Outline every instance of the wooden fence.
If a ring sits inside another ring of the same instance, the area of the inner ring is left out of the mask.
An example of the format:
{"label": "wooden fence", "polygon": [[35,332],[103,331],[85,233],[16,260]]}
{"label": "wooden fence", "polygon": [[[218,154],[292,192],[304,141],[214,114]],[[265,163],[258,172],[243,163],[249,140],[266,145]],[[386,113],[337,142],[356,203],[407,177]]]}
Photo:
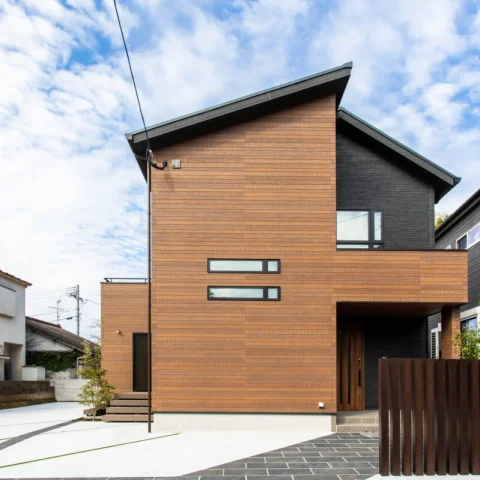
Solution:
{"label": "wooden fence", "polygon": [[379,359],[379,409],[380,431],[380,475],[389,475],[480,474],[480,360],[412,359]]}

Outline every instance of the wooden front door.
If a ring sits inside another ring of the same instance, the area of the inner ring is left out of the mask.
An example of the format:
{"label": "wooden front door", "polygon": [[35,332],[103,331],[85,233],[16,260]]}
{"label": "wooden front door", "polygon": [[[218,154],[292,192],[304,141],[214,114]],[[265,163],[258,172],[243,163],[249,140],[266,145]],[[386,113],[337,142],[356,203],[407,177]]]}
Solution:
{"label": "wooden front door", "polygon": [[362,321],[338,319],[337,344],[338,349],[337,358],[337,377],[338,411],[360,411],[364,410],[364,326]]}
{"label": "wooden front door", "polygon": [[147,333],[133,333],[133,392],[145,392],[148,388],[148,337]]}

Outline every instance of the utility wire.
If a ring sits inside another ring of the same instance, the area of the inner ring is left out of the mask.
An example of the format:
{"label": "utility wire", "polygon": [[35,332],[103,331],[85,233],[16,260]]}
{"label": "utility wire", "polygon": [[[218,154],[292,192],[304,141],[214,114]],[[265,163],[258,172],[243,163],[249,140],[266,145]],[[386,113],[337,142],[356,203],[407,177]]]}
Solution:
{"label": "utility wire", "polygon": [[143,112],[135,80],[130,58],[125,38],[123,31],[119,14],[116,0],[113,0],[114,5],[119,26],[124,46],[132,80],[138,104],[139,109],[143,124],[146,137],[147,146],[147,150],[146,154],[148,159],[148,155],[150,148],[150,143],[147,130]]}

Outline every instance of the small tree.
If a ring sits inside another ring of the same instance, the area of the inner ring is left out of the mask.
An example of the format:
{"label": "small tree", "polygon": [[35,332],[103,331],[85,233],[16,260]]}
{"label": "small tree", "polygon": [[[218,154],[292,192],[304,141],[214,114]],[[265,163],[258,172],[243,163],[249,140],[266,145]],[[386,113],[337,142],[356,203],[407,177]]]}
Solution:
{"label": "small tree", "polygon": [[453,344],[460,348],[460,359],[480,359],[480,330],[474,329],[465,329],[454,338]]}
{"label": "small tree", "polygon": [[84,344],[84,354],[82,357],[82,368],[77,373],[88,382],[81,388],[79,396],[81,404],[93,409],[93,419],[95,422],[97,410],[105,408],[113,397],[114,386],[108,383],[105,377],[107,371],[101,367],[101,348],[98,344],[92,348],[86,341]]}

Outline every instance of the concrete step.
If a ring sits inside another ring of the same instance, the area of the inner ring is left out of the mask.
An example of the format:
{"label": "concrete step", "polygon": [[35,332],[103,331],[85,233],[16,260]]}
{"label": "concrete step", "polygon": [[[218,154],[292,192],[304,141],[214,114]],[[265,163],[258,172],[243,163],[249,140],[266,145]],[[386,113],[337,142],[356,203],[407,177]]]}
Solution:
{"label": "concrete step", "polygon": [[149,395],[145,392],[124,392],[122,393],[115,393],[114,396],[114,400],[147,400]]}
{"label": "concrete step", "polygon": [[337,425],[343,424],[360,425],[366,424],[369,425],[378,425],[378,416],[343,416],[337,415]]}
{"label": "concrete step", "polygon": [[128,400],[122,399],[118,399],[120,400],[111,400],[110,402],[110,406],[126,407],[129,406],[143,406],[147,407],[148,405],[148,400],[138,399]]}
{"label": "concrete step", "polygon": [[[107,414],[102,417],[102,421],[109,422],[148,422],[148,415],[144,414]],[[153,415],[152,420],[153,422]]]}
{"label": "concrete step", "polygon": [[337,429],[337,433],[374,433],[379,431],[379,427],[378,424],[369,424],[371,425],[363,424],[337,424],[336,431]]}
{"label": "concrete step", "polygon": [[106,412],[108,414],[147,414],[148,412],[148,407],[136,406],[109,406],[111,407],[107,407]]}

